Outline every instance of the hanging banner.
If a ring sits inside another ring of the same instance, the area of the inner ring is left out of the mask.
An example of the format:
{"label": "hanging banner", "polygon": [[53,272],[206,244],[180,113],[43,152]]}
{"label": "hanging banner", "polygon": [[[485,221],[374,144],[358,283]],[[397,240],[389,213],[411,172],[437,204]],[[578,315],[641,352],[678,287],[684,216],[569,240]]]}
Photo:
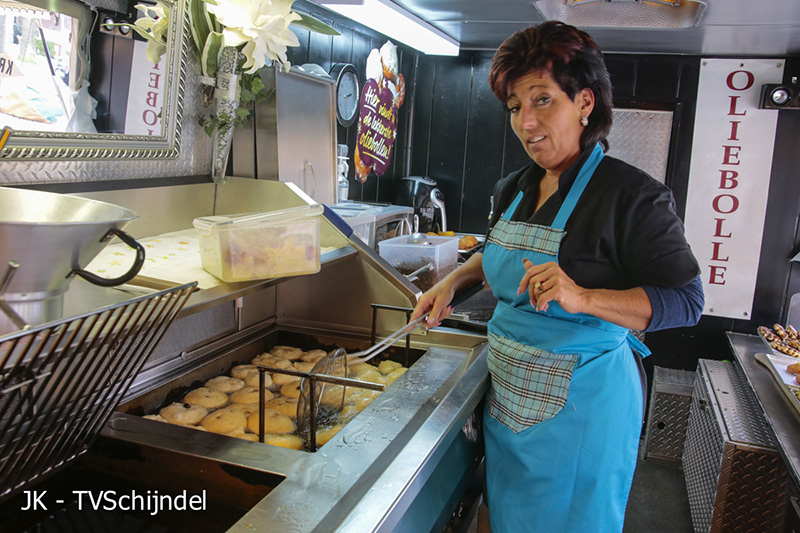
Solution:
{"label": "hanging banner", "polygon": [[749,320],[751,316],[765,217],[777,118],[777,110],[758,109],[762,84],[782,82],[784,60],[754,60],[704,59],[701,63],[685,217],[686,237],[701,266],[705,298],[704,314]]}
{"label": "hanging banner", "polygon": [[402,106],[405,94],[405,83],[403,75],[399,72],[397,54],[395,45],[389,41],[379,49],[373,49],[367,59],[366,74],[367,80],[361,93],[356,147],[354,155],[355,178],[364,183],[372,170],[379,176],[384,174],[391,160],[392,150],[396,138],[398,109]]}
{"label": "hanging banner", "polygon": [[161,62],[154,64],[145,56],[148,42],[135,40],[134,47],[125,124],[125,134],[160,136],[162,133],[160,120],[162,105],[164,79],[161,68]]}

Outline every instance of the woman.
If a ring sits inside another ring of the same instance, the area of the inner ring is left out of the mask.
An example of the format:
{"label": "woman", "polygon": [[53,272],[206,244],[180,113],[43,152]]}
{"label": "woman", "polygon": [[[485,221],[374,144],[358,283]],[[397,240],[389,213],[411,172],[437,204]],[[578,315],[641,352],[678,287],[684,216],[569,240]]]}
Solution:
{"label": "woman", "polygon": [[448,316],[454,291],[477,279],[486,279],[499,301],[488,327],[491,385],[484,419],[489,515],[493,532],[621,531],[636,460],[643,413],[643,389],[634,352],[646,357],[650,351],[628,331],[692,325],[698,321],[703,301],[698,265],[687,245],[670,190],[638,169],[604,154],[601,145],[611,127],[611,86],[600,50],[586,33],[558,22],[548,22],[516,33],[502,44],[494,57],[489,79],[492,89],[509,111],[511,126],[534,163],[502,179],[495,188],[496,207],[483,256],[477,254],[421,297],[412,318],[430,310],[429,326]]}

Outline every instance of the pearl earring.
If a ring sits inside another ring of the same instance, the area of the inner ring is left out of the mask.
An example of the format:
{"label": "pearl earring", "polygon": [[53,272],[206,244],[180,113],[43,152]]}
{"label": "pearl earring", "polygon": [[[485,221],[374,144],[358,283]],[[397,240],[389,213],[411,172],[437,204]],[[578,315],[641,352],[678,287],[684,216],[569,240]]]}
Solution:
{"label": "pearl earring", "polygon": [[585,127],[589,124],[588,118],[589,117],[583,116],[580,120],[581,125]]}

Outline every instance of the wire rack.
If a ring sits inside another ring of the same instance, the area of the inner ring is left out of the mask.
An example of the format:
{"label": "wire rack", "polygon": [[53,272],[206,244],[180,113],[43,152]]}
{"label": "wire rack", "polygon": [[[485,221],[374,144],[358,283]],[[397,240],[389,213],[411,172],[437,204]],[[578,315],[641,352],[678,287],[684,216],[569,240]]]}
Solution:
{"label": "wire rack", "polygon": [[193,282],[110,306],[79,316],[53,322],[0,337],[0,502],[19,492],[22,488],[59,470],[87,450],[197,285]]}

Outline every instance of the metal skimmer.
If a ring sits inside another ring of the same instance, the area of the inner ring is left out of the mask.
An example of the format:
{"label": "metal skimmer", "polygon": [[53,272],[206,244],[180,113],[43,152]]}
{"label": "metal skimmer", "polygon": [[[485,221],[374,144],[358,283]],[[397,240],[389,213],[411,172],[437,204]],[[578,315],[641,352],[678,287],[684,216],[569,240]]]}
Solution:
{"label": "metal skimmer", "polygon": [[195,281],[67,319],[60,320],[0,337],[0,502],[17,493],[26,485],[62,468],[87,450],[196,286]]}

